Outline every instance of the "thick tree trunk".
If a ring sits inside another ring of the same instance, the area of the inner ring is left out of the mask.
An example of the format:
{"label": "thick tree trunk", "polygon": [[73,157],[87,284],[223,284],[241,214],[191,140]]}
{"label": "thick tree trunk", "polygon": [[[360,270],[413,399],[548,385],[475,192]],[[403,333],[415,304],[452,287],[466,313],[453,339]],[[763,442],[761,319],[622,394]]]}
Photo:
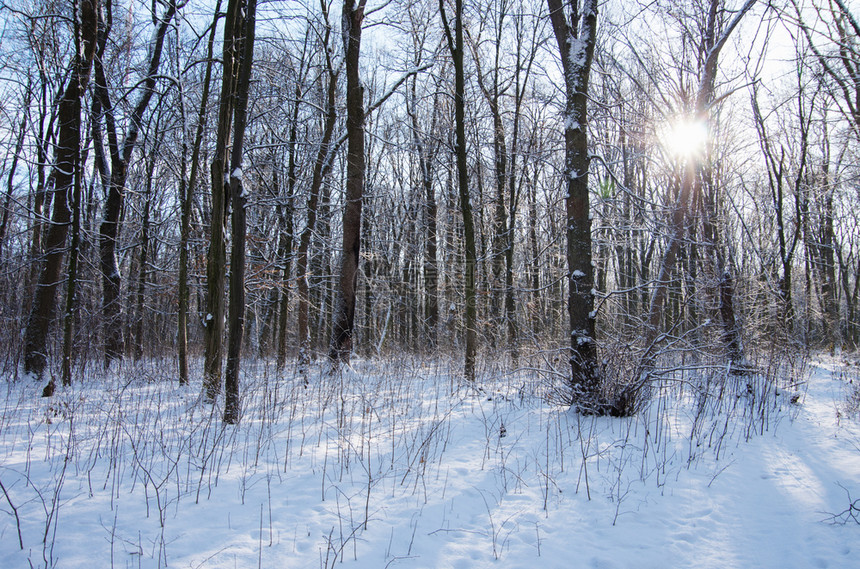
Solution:
{"label": "thick tree trunk", "polygon": [[[83,176],[80,146],[78,146],[74,155],[74,175],[71,207],[73,212],[71,244],[69,258],[66,293],[66,306],[63,318],[63,345],[62,370],[62,382],[64,386],[69,386],[72,382],[71,372],[74,343],[74,327],[76,312],[76,295],[78,275],[78,260],[80,248],[81,218],[80,214]],[[80,54],[81,47],[80,24],[76,22],[75,27],[75,53]],[[43,396],[50,395],[53,390],[54,380],[53,376],[43,391]],[[81,105],[80,100],[77,107],[79,125],[81,121]],[[80,66],[80,57],[77,55],[76,67]],[[10,179],[10,193],[11,191],[11,177]]]}
{"label": "thick tree trunk", "polygon": [[72,384],[71,370],[74,346],[74,328],[77,310],[77,301],[78,265],[80,249],[81,221],[82,163],[80,152],[78,152],[75,160],[74,181],[71,206],[73,210],[71,243],[69,256],[66,297],[66,306],[63,318],[63,347],[62,370],[62,385],[67,386]]}
{"label": "thick tree trunk", "polygon": [[359,74],[359,61],[362,25],[366,0],[344,0],[342,23],[342,30],[345,54],[347,115],[346,124],[347,131],[346,186],[343,219],[343,239],[342,262],[329,356],[332,361],[348,362],[352,348],[356,299],[356,289],[360,250],[361,217],[365,174],[365,148],[364,91]]}
{"label": "thick tree trunk", "polygon": [[241,46],[240,69],[234,97],[235,101],[234,131],[229,188],[232,205],[232,238],[230,280],[230,297],[228,317],[228,341],[225,380],[225,407],[223,421],[228,424],[239,423],[240,414],[239,391],[239,375],[244,332],[245,299],[246,217],[247,193],[243,184],[242,157],[254,47],[255,29],[256,0],[247,0],[243,11],[244,19],[241,23],[239,42]]}
{"label": "thick tree trunk", "polygon": [[69,82],[59,102],[58,111],[59,131],[55,165],[51,175],[55,182],[54,209],[45,240],[45,260],[41,268],[24,336],[24,369],[26,374],[41,378],[47,364],[47,337],[55,306],[56,289],[60,282],[60,276],[71,214],[68,199],[69,190],[73,187],[75,167],[80,148],[81,122],[81,100],[89,81],[95,51],[98,21],[97,13],[99,0],[81,0],[79,6],[79,17],[80,57],[76,59]]}
{"label": "thick tree trunk", "polygon": [[568,282],[568,308],[570,320],[571,358],[573,401],[582,411],[600,413],[609,411],[601,400],[595,336],[594,289],[594,268],[592,262],[591,226],[588,187],[589,162],[587,132],[587,110],[589,75],[596,41],[597,15],[597,0],[568,1],[574,28],[569,24],[561,0],[548,0],[551,21],[560,50],[566,87],[565,128],[565,171],[567,183],[566,208]]}
{"label": "thick tree trunk", "polygon": [[214,403],[221,390],[221,384],[225,315],[226,229],[229,183],[229,174],[227,170],[227,155],[233,118],[234,99],[241,58],[238,39],[241,33],[242,25],[240,10],[240,0],[229,0],[224,29],[222,82],[219,106],[219,115],[216,133],[216,147],[211,165],[211,208],[210,239],[207,262],[207,313],[205,317],[205,331],[204,374],[203,382],[204,400],[208,403]]}

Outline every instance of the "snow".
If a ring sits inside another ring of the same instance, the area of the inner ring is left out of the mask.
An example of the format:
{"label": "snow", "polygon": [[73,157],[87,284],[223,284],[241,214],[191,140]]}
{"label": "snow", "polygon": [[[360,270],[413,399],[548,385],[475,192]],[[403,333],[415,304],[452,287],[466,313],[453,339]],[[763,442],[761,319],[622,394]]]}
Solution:
{"label": "snow", "polygon": [[581,68],[585,66],[587,58],[586,49],[587,51],[587,42],[583,39],[570,36],[569,41],[570,41],[569,62],[570,65],[575,68]]}
{"label": "snow", "polygon": [[568,115],[565,119],[565,130],[581,130],[581,126],[574,116]]}
{"label": "snow", "polygon": [[577,270],[572,271],[571,278],[576,279],[580,279],[585,277],[587,275],[582,271],[577,269]]}
{"label": "snow", "polygon": [[[550,403],[544,380],[533,372],[488,373],[474,386],[459,384],[460,369],[405,357],[374,362],[362,361],[334,376],[310,366],[307,388],[301,376],[277,374],[267,362],[245,363],[242,424],[227,427],[199,400],[200,382],[183,388],[174,381],[170,358],[127,367],[121,376],[87,370],[88,378],[46,400],[37,396],[42,385],[8,380],[0,393],[0,483],[0,567],[354,567],[358,568],[561,567],[766,567],[857,567],[859,525],[838,517],[860,493],[860,416],[845,406],[846,394],[860,378],[859,368],[834,360],[822,360],[779,387],[749,376],[730,377],[740,388],[721,404],[697,399],[696,390],[680,391],[681,382],[629,419],[587,417]],[[190,377],[203,376],[198,361]]]}

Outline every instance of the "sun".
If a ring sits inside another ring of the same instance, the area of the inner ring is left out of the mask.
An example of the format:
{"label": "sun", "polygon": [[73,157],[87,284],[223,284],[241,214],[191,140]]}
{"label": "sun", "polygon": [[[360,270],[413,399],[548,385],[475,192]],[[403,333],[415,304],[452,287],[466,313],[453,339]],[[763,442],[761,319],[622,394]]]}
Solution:
{"label": "sun", "polygon": [[708,127],[705,121],[686,116],[669,121],[664,124],[658,135],[662,146],[672,157],[684,159],[699,157],[704,153],[709,137]]}

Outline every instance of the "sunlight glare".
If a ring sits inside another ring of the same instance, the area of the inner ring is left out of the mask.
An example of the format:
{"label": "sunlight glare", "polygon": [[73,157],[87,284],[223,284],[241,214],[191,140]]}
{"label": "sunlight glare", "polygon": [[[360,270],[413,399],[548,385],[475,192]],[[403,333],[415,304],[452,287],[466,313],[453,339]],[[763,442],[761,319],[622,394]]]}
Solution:
{"label": "sunlight glare", "polygon": [[708,139],[708,130],[707,125],[704,121],[688,117],[683,117],[667,123],[662,130],[660,137],[661,144],[671,156],[683,159],[701,156],[705,149]]}

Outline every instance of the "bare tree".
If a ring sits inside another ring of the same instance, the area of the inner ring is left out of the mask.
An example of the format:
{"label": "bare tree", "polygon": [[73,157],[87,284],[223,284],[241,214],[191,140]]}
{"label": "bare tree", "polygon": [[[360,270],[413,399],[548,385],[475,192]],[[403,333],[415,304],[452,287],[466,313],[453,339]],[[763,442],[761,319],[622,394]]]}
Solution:
{"label": "bare tree", "polygon": [[81,100],[89,82],[97,41],[99,0],[82,0],[73,4],[76,17],[75,35],[79,36],[81,49],[75,53],[70,77],[59,103],[58,118],[59,125],[58,142],[55,152],[55,164],[51,174],[55,185],[52,216],[45,241],[45,258],[40,270],[40,274],[25,332],[24,343],[24,372],[39,378],[43,375],[47,362],[47,337],[54,310],[56,291],[59,282],[71,215],[68,196],[74,185],[75,168],[79,156],[81,140]]}
{"label": "bare tree", "polygon": [[343,220],[343,237],[342,262],[332,336],[331,350],[329,356],[332,361],[340,361],[348,363],[351,350],[353,337],[360,244],[361,220],[365,173],[365,130],[364,91],[359,74],[359,61],[362,26],[365,13],[366,0],[344,0],[342,16],[342,30],[345,57],[347,116],[346,120],[347,136],[347,156],[346,187]]}
{"label": "bare tree", "polygon": [[225,320],[226,223],[229,204],[229,192],[228,152],[241,59],[240,39],[242,30],[241,0],[229,0],[226,14],[223,47],[222,79],[215,149],[210,168],[212,197],[209,247],[207,262],[207,313],[205,318],[204,399],[212,404],[221,390],[223,347],[223,336]]}
{"label": "bare tree", "polygon": [[[855,139],[860,139],[860,46],[860,22],[844,0],[831,0],[827,2],[813,2],[812,7],[818,19],[817,26],[811,25],[804,20],[804,12],[797,0],[792,1],[798,25],[817,64],[824,73],[824,83],[841,114],[851,127]],[[830,180],[829,164],[823,162],[820,183],[823,188],[816,197],[820,198],[817,207],[818,222],[814,228],[809,226],[813,218],[808,215],[806,231],[807,250],[824,309],[829,344],[834,348],[841,344],[840,310],[837,296],[839,286],[836,280],[836,259],[842,252],[835,231],[833,197],[834,189]],[[850,312],[854,313],[852,298],[857,297],[845,290]],[[824,140],[822,152],[828,159],[830,154],[829,140]],[[849,321],[851,326],[856,328],[856,323]],[[842,261],[842,266],[847,269],[847,265]]]}
{"label": "bare tree", "polygon": [[465,352],[464,375],[467,380],[474,382],[477,350],[477,312],[476,283],[477,253],[474,224],[469,188],[467,156],[467,145],[465,121],[465,81],[463,25],[463,0],[455,0],[453,31],[445,7],[445,0],[439,0],[440,12],[449,49],[452,56],[455,75],[454,97],[455,107],[455,148],[459,201],[463,222],[465,261],[464,287],[466,308],[465,315]]}
{"label": "bare tree", "polygon": [[[813,115],[809,107],[814,107],[817,93],[808,98],[804,84],[805,77],[801,66],[797,75],[796,116],[797,131],[789,135],[799,143],[794,157],[791,145],[775,142],[772,133],[768,130],[766,118],[760,107],[758,81],[753,84],[751,96],[751,105],[762,154],[765,162],[767,179],[776,225],[776,234],[781,272],[778,276],[779,312],[778,325],[787,327],[790,332],[794,326],[795,314],[792,292],[795,255],[803,235],[802,224],[807,209],[804,185],[808,172],[810,127]],[[793,217],[789,213],[786,202],[793,197]]]}
{"label": "bare tree", "polygon": [[[225,24],[223,51],[223,71],[215,154],[211,165],[212,185],[212,207],[211,236],[207,271],[208,291],[207,338],[205,358],[204,395],[206,401],[213,403],[220,389],[221,377],[222,340],[224,321],[224,275],[226,264],[225,226],[228,212],[232,213],[232,245],[230,261],[230,290],[227,364],[225,381],[226,395],[223,422],[233,425],[239,421],[239,390],[238,379],[244,331],[245,293],[245,247],[247,194],[243,184],[242,158],[254,45],[256,14],[256,0],[229,0]],[[232,143],[228,171],[227,151]]]}
{"label": "bare tree", "polygon": [[[199,109],[197,113],[195,135],[192,144],[190,173],[186,181],[186,165],[187,147],[184,128],[179,190],[181,211],[180,228],[180,243],[178,277],[178,322],[177,346],[179,362],[179,381],[183,384],[188,383],[188,318],[190,294],[188,279],[188,262],[192,207],[198,177],[202,144],[206,128],[207,110],[211,85],[211,76],[214,57],[214,44],[218,19],[220,18],[221,0],[217,0],[208,38],[206,66]],[[185,125],[185,100],[183,83],[180,79],[179,88],[179,100],[182,124]]]}
{"label": "bare tree", "polygon": [[597,0],[568,0],[566,4],[559,0],[548,0],[549,14],[560,52],[566,95],[564,118],[565,146],[566,209],[568,284],[568,307],[570,326],[573,403],[583,411],[595,413],[621,412],[610,408],[600,397],[600,379],[595,338],[594,287],[594,268],[592,262],[592,242],[588,179],[590,162],[587,137],[588,119],[587,110],[589,79],[597,35]]}
{"label": "bare tree", "polygon": [[333,146],[332,139],[337,120],[336,96],[339,71],[334,64],[329,46],[331,31],[326,2],[321,0],[324,30],[321,35],[322,51],[324,55],[326,72],[323,89],[325,98],[323,131],[314,163],[308,197],[305,227],[300,235],[296,263],[298,310],[297,321],[299,349],[299,370],[305,371],[311,356],[311,346],[309,329],[310,311],[310,295],[308,275],[309,269],[309,254],[311,243],[316,227],[321,190],[332,165]]}
{"label": "bare tree", "polygon": [[230,282],[230,298],[228,316],[228,346],[225,379],[225,400],[224,423],[235,424],[239,422],[239,373],[244,332],[245,298],[245,251],[247,190],[244,186],[242,165],[243,142],[247,121],[248,93],[250,87],[254,48],[256,15],[256,0],[247,0],[240,10],[243,17],[240,21],[241,28],[234,30],[235,37],[240,46],[240,66],[233,96],[235,98],[232,151],[228,190],[232,207],[232,236]]}
{"label": "bare tree", "polygon": [[[701,163],[691,157],[686,162],[677,203],[671,215],[669,240],[658,270],[648,312],[648,329],[646,333],[644,369],[650,368],[659,335],[660,323],[667,295],[670,273],[675,264],[681,244],[687,230],[692,211],[701,202],[702,177],[711,175]],[[717,28],[722,0],[710,0],[702,45],[703,59],[695,98],[694,119],[707,124],[710,118],[711,106],[715,99],[715,86],[720,52],[745,15],[754,6],[755,0],[747,0],[722,30]],[[743,359],[739,338],[739,331],[735,320],[733,306],[733,286],[730,272],[723,259],[718,259],[716,272],[720,277],[720,292],[723,322],[726,332],[725,338],[732,361],[739,362]],[[711,235],[711,242],[717,239]]]}
{"label": "bare tree", "polygon": [[[95,63],[96,81],[96,90],[104,115],[110,151],[110,172],[101,171],[103,180],[108,180],[106,189],[107,197],[103,212],[103,220],[100,227],[100,266],[102,274],[104,327],[105,339],[104,363],[107,367],[112,360],[122,357],[124,347],[121,296],[120,298],[121,275],[116,256],[117,240],[119,234],[130,161],[142,127],[144,114],[154,93],[165,38],[177,9],[177,0],[170,0],[163,15],[159,20],[148,51],[147,74],[141,82],[140,96],[129,117],[129,122],[123,141],[120,146],[116,125],[117,114],[110,97],[104,65],[105,49],[112,24],[112,2],[106,3],[106,20],[100,23],[99,53]],[[99,161],[102,167],[106,166],[106,161]]]}

